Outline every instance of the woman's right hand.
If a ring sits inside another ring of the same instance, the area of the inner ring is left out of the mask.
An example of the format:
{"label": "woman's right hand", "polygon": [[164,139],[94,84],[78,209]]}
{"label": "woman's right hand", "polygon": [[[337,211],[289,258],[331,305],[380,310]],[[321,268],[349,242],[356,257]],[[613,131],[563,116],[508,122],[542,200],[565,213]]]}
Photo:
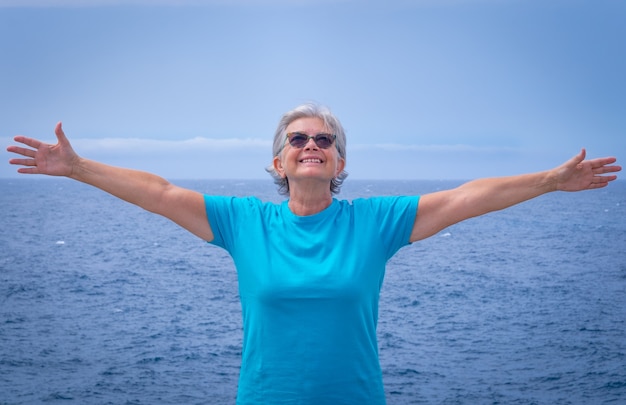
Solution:
{"label": "woman's right hand", "polygon": [[18,169],[18,173],[29,174],[43,174],[55,176],[71,176],[75,165],[80,158],[74,151],[70,143],[62,130],[62,124],[60,121],[55,128],[55,133],[58,140],[57,144],[53,145],[45,143],[36,139],[30,138],[23,136],[16,136],[13,140],[31,148],[12,145],[7,148],[7,151],[24,156],[26,158],[16,158],[9,160],[9,164],[24,166]]}

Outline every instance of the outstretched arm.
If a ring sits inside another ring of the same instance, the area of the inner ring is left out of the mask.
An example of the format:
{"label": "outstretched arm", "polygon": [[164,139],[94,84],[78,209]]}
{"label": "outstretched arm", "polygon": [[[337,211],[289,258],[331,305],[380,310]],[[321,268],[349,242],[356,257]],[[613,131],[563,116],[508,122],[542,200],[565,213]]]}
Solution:
{"label": "outstretched arm", "polygon": [[206,241],[212,241],[213,235],[206,214],[203,195],[197,192],[176,186],[158,176],[140,171],[111,166],[83,158],[76,154],[62,129],[62,124],[58,123],[54,131],[59,142],[54,145],[47,144],[38,140],[22,136],[15,137],[15,141],[28,147],[10,146],[6,149],[24,157],[11,159],[9,163],[22,166],[17,172],[27,174],[41,174],[68,177],[99,188],[121,199],[168,218]]}
{"label": "outstretched arm", "polygon": [[433,235],[445,228],[466,219],[503,209],[552,191],[578,191],[606,187],[610,181],[616,180],[617,176],[605,174],[621,171],[621,167],[613,164],[617,160],[612,157],[585,160],[586,151],[582,149],[580,153],[557,168],[542,172],[505,177],[479,179],[463,184],[457,188],[425,195],[420,198],[419,206],[410,240],[413,242]]}

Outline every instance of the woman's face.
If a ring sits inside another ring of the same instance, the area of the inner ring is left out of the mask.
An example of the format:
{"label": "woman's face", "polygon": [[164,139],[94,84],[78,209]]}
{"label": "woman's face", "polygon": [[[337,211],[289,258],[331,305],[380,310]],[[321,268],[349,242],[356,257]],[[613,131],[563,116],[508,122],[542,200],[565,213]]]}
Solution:
{"label": "woman's face", "polygon": [[[283,177],[287,177],[291,184],[299,179],[304,179],[311,180],[316,179],[329,184],[332,179],[336,177],[342,172],[345,165],[345,160],[339,157],[335,142],[328,149],[322,149],[316,145],[313,139],[309,139],[306,145],[301,148],[292,147],[285,138],[285,146],[279,155],[274,158],[274,169]],[[329,133],[322,120],[318,118],[300,118],[292,122],[287,128],[287,133],[299,132],[310,136],[314,136],[320,133]]]}

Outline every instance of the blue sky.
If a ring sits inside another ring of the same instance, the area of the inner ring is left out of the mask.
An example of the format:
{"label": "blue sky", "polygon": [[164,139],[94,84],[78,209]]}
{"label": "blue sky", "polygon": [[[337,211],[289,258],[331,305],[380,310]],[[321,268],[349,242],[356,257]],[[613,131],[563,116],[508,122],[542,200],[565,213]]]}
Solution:
{"label": "blue sky", "polygon": [[[271,160],[271,137],[282,113],[307,100],[327,104],[341,120],[348,133],[348,170],[351,178],[459,179],[512,174],[545,169],[555,166],[586,147],[590,156],[612,155],[624,160],[626,143],[626,1],[455,0],[387,1],[328,0],[316,1],[258,0],[210,1],[0,0],[0,141],[6,146],[14,135],[22,134],[52,141],[55,122],[61,121],[76,150],[83,156],[118,165],[151,171],[169,178],[269,178],[263,169]],[[0,164],[0,177],[16,176],[15,168],[5,163]]]}

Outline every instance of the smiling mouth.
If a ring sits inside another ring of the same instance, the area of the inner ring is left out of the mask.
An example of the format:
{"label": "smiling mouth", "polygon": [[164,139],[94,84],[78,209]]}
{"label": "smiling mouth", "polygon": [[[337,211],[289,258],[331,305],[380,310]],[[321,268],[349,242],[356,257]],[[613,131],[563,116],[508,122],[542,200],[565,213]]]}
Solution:
{"label": "smiling mouth", "polygon": [[299,161],[302,163],[322,163],[322,161],[321,159],[307,158],[309,159],[303,159]]}

